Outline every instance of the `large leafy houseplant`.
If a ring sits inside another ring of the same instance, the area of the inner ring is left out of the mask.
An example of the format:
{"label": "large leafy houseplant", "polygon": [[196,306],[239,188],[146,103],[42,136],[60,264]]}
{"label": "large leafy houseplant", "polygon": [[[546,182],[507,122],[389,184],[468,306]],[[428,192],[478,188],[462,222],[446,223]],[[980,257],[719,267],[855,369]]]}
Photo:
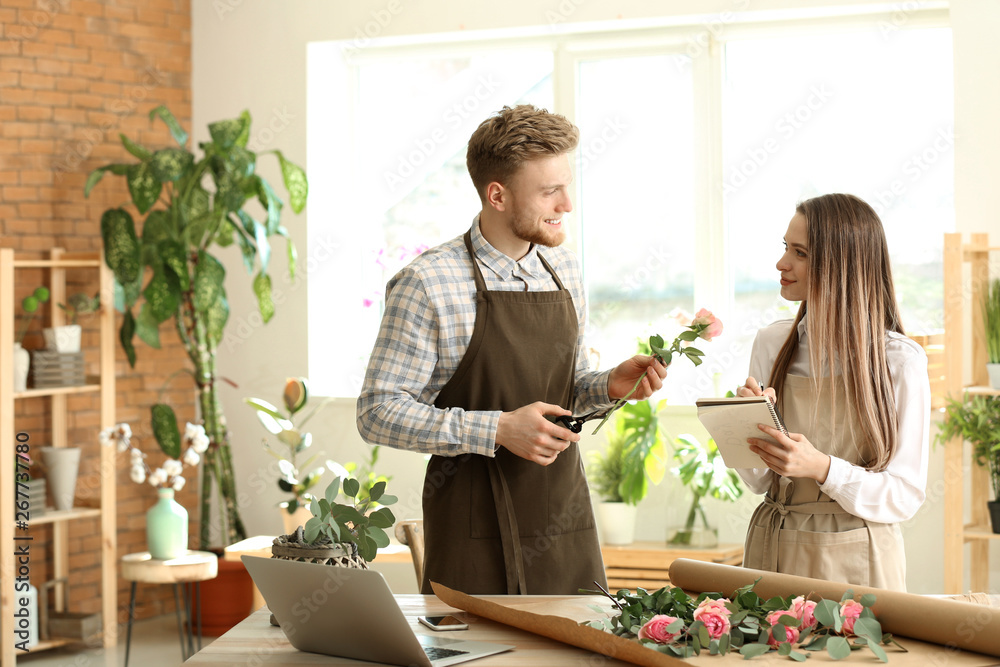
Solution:
{"label": "large leafy houseplant", "polygon": [[[247,147],[252,119],[246,110],[238,117],[209,124],[210,139],[199,144],[200,157],[187,148],[189,136],[165,106],[151,110],[150,119],[160,118],[167,126],[178,146],[150,150],[121,134],[122,145],[138,162],[109,164],[92,171],[84,187],[87,196],[106,172],[125,177],[134,210],[144,217],[140,236],[131,212],[125,207],[108,208],[100,218],[106,262],[115,275],[117,304],[124,313],[120,333],[121,344],[133,368],[136,362],[135,337],[158,349],[160,326],[171,320],[188,355],[200,412],[211,445],[205,453],[201,491],[201,549],[211,544],[209,519],[213,494],[218,493],[222,541],[227,545],[247,537],[239,512],[229,435],[220,400],[216,355],[230,311],[224,285],[226,270],[213,251],[235,245],[240,249],[264,323],[274,315],[270,268],[272,236],[285,237],[290,276],[295,276],[296,252],[286,228],[280,223],[283,203],[269,183],[256,170],[258,155]],[[309,187],[303,170],[283,157],[280,151],[272,150],[278,161],[293,212],[303,211]],[[172,408],[159,403],[154,409],[153,430],[157,436],[177,430]],[[174,423],[173,429],[157,427]]]}
{"label": "large leafy houseplant", "polygon": [[588,477],[598,495],[608,502],[620,502],[635,506],[648,494],[650,484],[657,484],[663,479],[666,469],[665,439],[659,425],[658,413],[666,401],[661,401],[654,406],[649,399],[626,403],[615,413],[612,431],[608,435],[606,449],[589,452]]}

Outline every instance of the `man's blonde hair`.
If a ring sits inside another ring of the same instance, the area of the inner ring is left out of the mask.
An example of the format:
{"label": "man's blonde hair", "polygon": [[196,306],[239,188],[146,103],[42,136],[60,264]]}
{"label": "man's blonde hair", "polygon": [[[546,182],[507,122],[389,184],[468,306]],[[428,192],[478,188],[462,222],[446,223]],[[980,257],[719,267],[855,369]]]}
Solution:
{"label": "man's blonde hair", "polygon": [[470,138],[467,153],[467,168],[481,200],[485,201],[485,188],[491,181],[506,184],[523,164],[532,160],[564,154],[576,149],[579,139],[579,130],[563,116],[529,105],[518,105],[514,107],[505,107],[498,113],[482,122]]}

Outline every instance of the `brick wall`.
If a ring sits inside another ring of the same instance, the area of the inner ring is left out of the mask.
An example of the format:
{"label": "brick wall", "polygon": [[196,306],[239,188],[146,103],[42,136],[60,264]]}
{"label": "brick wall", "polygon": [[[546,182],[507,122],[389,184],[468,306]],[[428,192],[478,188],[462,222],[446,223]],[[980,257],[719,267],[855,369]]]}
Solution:
{"label": "brick wall", "polygon": [[[152,148],[173,144],[164,124],[148,120],[149,109],[165,103],[189,131],[191,114],[191,55],[190,0],[0,0],[0,245],[22,251],[38,251],[60,246],[74,252],[101,248],[99,219],[105,209],[129,201],[123,178],[107,176],[87,200],[82,191],[88,172],[111,161],[133,161],[120,144],[119,133]],[[134,370],[116,345],[117,420],[129,422],[153,463],[163,458],[149,432],[149,406],[160,400],[171,403],[182,423],[195,417],[193,388],[178,376],[160,396],[165,380],[183,364],[184,353],[174,332],[166,325],[161,332],[163,349],[154,350],[137,341],[138,361]],[[69,525],[71,611],[99,611],[99,523],[88,518]],[[96,394],[82,394],[69,398],[69,443],[83,448],[78,494],[79,504],[97,504],[97,434],[101,426]],[[145,512],[157,499],[154,488],[130,482],[125,459],[118,465],[118,555],[145,550]],[[36,447],[50,440],[47,415],[51,398],[32,398],[17,401],[17,429],[28,430]],[[171,587],[140,585],[136,615],[141,618],[173,610]],[[196,544],[198,506],[195,479],[177,497],[190,513],[192,545]],[[22,270],[17,277],[18,300],[48,279],[42,271]],[[96,322],[84,320],[84,339],[89,373],[96,373]],[[67,293],[97,291],[97,284],[84,272],[69,271]],[[51,576],[46,560],[37,556],[32,561],[31,581],[37,586]],[[38,550],[51,557],[51,526],[33,528]],[[37,317],[23,344],[28,349],[42,347],[40,328],[48,323]],[[128,582],[118,581],[119,623],[127,618]]]}

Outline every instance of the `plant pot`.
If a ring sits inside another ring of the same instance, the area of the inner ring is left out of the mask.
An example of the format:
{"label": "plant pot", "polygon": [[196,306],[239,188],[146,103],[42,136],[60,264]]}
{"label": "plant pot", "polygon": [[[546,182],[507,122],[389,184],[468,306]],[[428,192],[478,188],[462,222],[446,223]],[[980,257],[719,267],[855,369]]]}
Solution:
{"label": "plant pot", "polygon": [[681,527],[673,527],[668,529],[667,534],[667,545],[671,547],[690,548],[712,548],[718,546],[718,533],[717,528],[711,527],[700,527],[696,526],[691,528]]}
{"label": "plant pot", "polygon": [[185,508],[174,500],[174,488],[158,488],[158,502],[149,509],[146,516],[147,547],[153,559],[169,560],[181,556],[188,551],[188,513]]}
{"label": "plant pot", "polygon": [[286,508],[286,504],[282,503],[280,510],[281,517],[283,522],[284,534],[289,535],[295,533],[297,528],[304,525],[313,516],[308,506],[299,506],[294,513],[289,513]]}
{"label": "plant pot", "polygon": [[192,628],[196,628],[200,619],[202,634],[208,636],[220,636],[250,615],[253,611],[253,584],[252,579],[241,561],[226,560],[220,556],[218,562],[218,572],[215,578],[201,582],[201,610],[194,606]]}
{"label": "plant pot", "polygon": [[989,378],[990,386],[995,389],[1000,389],[1000,363],[987,363],[986,365]]}
{"label": "plant pot", "polygon": [[598,528],[602,543],[608,545],[628,545],[634,542],[635,529],[637,512],[637,507],[621,502],[600,502],[596,508],[596,513]]}
{"label": "plant pot", "polygon": [[993,533],[1000,534],[1000,500],[994,500],[992,501],[988,501],[988,505],[991,521]]}
{"label": "plant pot", "polygon": [[30,363],[30,353],[21,346],[21,343],[14,343],[14,361],[13,365],[14,375],[14,392],[21,392],[26,390],[27,386],[27,378],[29,373]]}
{"label": "plant pot", "polygon": [[44,328],[43,335],[46,349],[60,352],[61,353],[75,353],[80,351],[81,347],[81,343],[82,329],[80,325],[74,324],[56,327]]}
{"label": "plant pot", "polygon": [[74,500],[81,449],[69,447],[40,447],[43,464],[46,470],[47,487],[55,510],[67,510],[72,509]]}
{"label": "plant pot", "polygon": [[310,562],[359,569],[368,569],[368,564],[358,553],[356,544],[350,543],[350,547],[343,544],[326,542],[314,545],[305,543],[303,535],[303,530],[300,525],[294,533],[276,537],[271,549],[272,557],[303,562]]}

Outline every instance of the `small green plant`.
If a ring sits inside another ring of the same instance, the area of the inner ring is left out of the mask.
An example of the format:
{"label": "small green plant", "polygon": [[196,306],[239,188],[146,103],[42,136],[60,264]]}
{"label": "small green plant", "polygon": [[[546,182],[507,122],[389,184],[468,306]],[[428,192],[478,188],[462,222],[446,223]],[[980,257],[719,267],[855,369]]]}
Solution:
{"label": "small green plant", "polygon": [[356,462],[347,462],[343,466],[348,475],[357,478],[361,486],[358,498],[362,500],[369,497],[374,486],[380,482],[388,483],[393,477],[376,473],[374,469],[379,457],[379,446],[370,446],[370,451],[368,460],[360,464]]}
{"label": "small green plant", "polygon": [[[361,485],[357,479],[344,477],[342,491],[350,504],[336,502],[341,489],[341,478],[337,477],[327,487],[323,497],[309,505],[313,517],[306,522],[304,529],[304,540],[311,544],[327,540],[340,544],[356,544],[360,556],[370,563],[376,558],[378,548],[389,545],[389,538],[385,531],[395,523],[395,517],[387,506],[397,502],[397,497],[385,494],[386,482],[380,481],[372,487],[368,497],[363,499],[359,497]],[[373,509],[377,505],[382,505],[377,509]]]}
{"label": "small green plant", "polygon": [[1000,363],[1000,279],[994,279],[990,284],[988,290],[983,299],[983,320],[989,363]]}
{"label": "small green plant", "polygon": [[84,293],[76,293],[68,298],[66,304],[59,303],[57,306],[65,311],[70,324],[77,324],[80,315],[88,314],[97,312],[100,307],[99,293],[91,297]]}
{"label": "small green plant", "polygon": [[988,470],[995,499],[1000,500],[1000,396],[972,395],[963,400],[949,399],[935,441],[942,444],[955,437],[960,437],[971,444],[974,461]]}
{"label": "small green plant", "polygon": [[306,378],[287,378],[283,394],[283,401],[288,414],[261,398],[244,398],[245,402],[255,409],[258,419],[267,431],[275,436],[284,447],[280,450],[275,448],[265,439],[263,443],[266,452],[277,459],[280,475],[277,481],[279,487],[283,492],[292,494],[291,498],[282,502],[282,507],[290,514],[312,501],[313,497],[309,492],[327,470],[322,465],[308,472],[302,472],[317,459],[317,453],[302,461],[298,460],[312,444],[312,434],[302,430],[305,425],[330,399],[325,400],[314,407],[296,422],[296,415],[306,407],[309,397]]}
{"label": "small green plant", "polygon": [[687,514],[683,528],[671,538],[670,544],[688,544],[699,516],[705,529],[710,527],[701,502],[707,496],[732,503],[742,496],[743,490],[739,476],[735,471],[726,467],[713,439],[709,439],[704,447],[693,435],[684,434],[675,438],[673,458],[680,464],[670,470],[692,493],[692,501]]}
{"label": "small green plant", "polygon": [[637,505],[648,493],[650,484],[657,484],[663,479],[666,469],[665,439],[659,426],[658,413],[667,402],[661,401],[654,406],[648,399],[624,404],[615,414],[613,431],[607,436],[608,446],[603,450],[590,452],[590,465],[588,469],[588,477],[598,495],[609,502],[623,502],[630,505]]}
{"label": "small green plant", "polygon": [[21,304],[25,314],[20,316],[22,324],[15,337],[15,342],[21,343],[39,307],[43,303],[49,302],[50,294],[49,288],[44,287],[37,287],[32,294],[27,296],[22,300]]}

